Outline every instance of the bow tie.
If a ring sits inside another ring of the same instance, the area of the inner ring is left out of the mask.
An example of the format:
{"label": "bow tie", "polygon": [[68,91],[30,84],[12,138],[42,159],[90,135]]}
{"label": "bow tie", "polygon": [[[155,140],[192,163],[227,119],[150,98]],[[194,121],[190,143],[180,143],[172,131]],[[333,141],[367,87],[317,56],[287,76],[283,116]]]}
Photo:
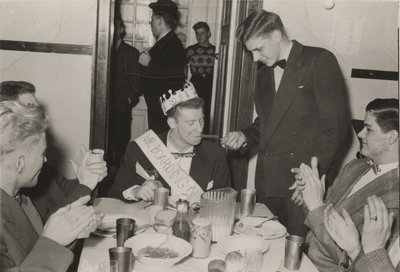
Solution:
{"label": "bow tie", "polygon": [[16,200],[19,205],[25,204],[26,205],[27,205],[27,201],[26,196],[20,193],[17,193],[13,198]]}
{"label": "bow tie", "polygon": [[367,164],[371,167],[375,175],[378,175],[381,170],[379,166],[380,165],[378,165],[371,160],[367,160]]}
{"label": "bow tie", "polygon": [[195,155],[195,153],[193,152],[180,153],[178,152],[171,152],[171,153],[175,158],[176,159],[180,157],[194,157]]}
{"label": "bow tie", "polygon": [[286,60],[284,59],[282,59],[278,61],[273,65],[270,67],[275,68],[277,66],[278,66],[282,69],[285,69],[286,65]]}

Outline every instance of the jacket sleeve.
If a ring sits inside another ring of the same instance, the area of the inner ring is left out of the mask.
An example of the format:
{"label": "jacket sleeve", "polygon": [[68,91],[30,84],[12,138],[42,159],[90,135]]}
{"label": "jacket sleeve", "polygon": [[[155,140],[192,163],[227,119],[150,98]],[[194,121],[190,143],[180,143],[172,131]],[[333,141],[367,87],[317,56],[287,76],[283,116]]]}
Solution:
{"label": "jacket sleeve", "polygon": [[258,145],[260,136],[260,128],[259,117],[256,117],[256,118],[250,126],[242,130],[242,131],[245,135],[246,136],[247,144],[246,148],[242,149],[241,150],[241,151],[245,151],[249,149],[254,146]]}
{"label": "jacket sleeve", "polygon": [[346,89],[343,76],[335,56],[329,51],[323,50],[316,58],[312,73],[313,81],[313,89],[316,101],[316,105],[322,121],[321,124],[323,132],[318,139],[315,150],[316,155],[319,159],[321,169],[321,173],[326,173],[332,165],[334,157],[343,142],[348,130],[350,120],[346,103]]}
{"label": "jacket sleeve", "polygon": [[14,259],[9,253],[2,240],[0,259],[1,265],[1,271],[8,272],[43,272],[66,271],[72,262],[73,260],[73,254],[71,251],[52,240],[45,237],[40,237],[31,251],[25,258],[23,262],[18,266],[16,266]]}
{"label": "jacket sleeve", "polygon": [[232,187],[230,174],[227,162],[226,154],[224,149],[219,146],[217,151],[216,158],[214,169],[213,178],[215,185],[213,189],[217,189],[221,188]]}
{"label": "jacket sleeve", "polygon": [[133,141],[129,143],[125,153],[121,161],[121,164],[113,183],[111,187],[108,195],[111,197],[123,200],[125,200],[122,193],[126,189],[135,185],[140,185],[144,182],[144,178],[137,174],[136,169],[137,158],[140,151],[140,147]]}
{"label": "jacket sleeve", "polygon": [[400,271],[400,263],[397,264],[396,269],[393,265],[388,255],[387,251],[383,248],[381,248],[368,253],[361,256],[355,263],[355,272],[382,272],[380,271],[391,272]]}

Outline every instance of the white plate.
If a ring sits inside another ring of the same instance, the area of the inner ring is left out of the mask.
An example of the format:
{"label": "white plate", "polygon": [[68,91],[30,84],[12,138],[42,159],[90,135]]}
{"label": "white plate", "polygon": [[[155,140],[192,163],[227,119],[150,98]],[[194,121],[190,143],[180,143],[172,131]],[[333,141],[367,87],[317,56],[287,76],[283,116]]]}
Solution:
{"label": "white plate", "polygon": [[[188,242],[184,240],[171,235],[162,234],[160,233],[149,232],[147,233],[142,233],[133,237],[129,238],[125,243],[125,247],[131,247],[134,254],[137,259],[136,260],[139,267],[144,271],[154,271],[158,269],[165,270],[171,267],[178,262],[187,256],[192,252],[192,246]],[[159,246],[172,249],[178,253],[178,257],[172,258],[168,258],[164,259],[158,258],[142,257],[138,256],[138,252],[143,248],[148,246],[157,247]]]}
{"label": "white plate", "polygon": [[246,235],[238,235],[240,236],[233,235],[235,236],[230,236],[223,240],[219,242],[218,241],[218,246],[222,253],[227,254],[232,251],[236,251],[240,252],[243,256],[245,255],[246,251],[250,251],[259,250],[263,252],[263,253],[267,252],[269,248],[269,244],[265,240],[256,238],[257,237]]}
{"label": "white plate", "polygon": [[255,219],[251,217],[247,217],[238,222],[237,222],[234,228],[234,233],[245,235],[255,236],[260,237],[264,239],[274,239],[282,237],[288,232],[285,227],[277,221],[273,221],[273,220],[263,223],[261,227],[256,228],[252,226],[259,224],[256,222],[260,222],[266,219],[261,218],[257,218]]}

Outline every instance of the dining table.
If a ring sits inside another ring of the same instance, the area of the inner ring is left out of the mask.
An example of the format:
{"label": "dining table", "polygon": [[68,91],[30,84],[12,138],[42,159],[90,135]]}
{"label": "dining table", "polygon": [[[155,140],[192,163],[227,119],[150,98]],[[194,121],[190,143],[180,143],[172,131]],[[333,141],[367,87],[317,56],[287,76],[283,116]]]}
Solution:
{"label": "dining table", "polygon": [[[152,222],[151,217],[153,216],[149,202],[139,201],[140,202],[127,203],[117,199],[111,198],[98,198],[92,203],[96,213],[125,215],[134,218],[136,222],[136,226],[143,231],[150,232],[154,231],[151,225]],[[115,237],[104,237],[92,234],[89,238],[85,239],[81,254],[78,268],[78,272],[97,272],[100,264],[103,264],[109,260],[108,248],[116,247],[116,241]],[[263,263],[261,271],[270,272],[275,272],[294,271],[284,268],[285,242],[285,237],[287,234],[278,238],[265,240],[269,245],[269,249],[263,256]],[[217,243],[211,243],[211,249],[209,257],[201,259],[188,256],[167,270],[168,272],[191,271],[207,272],[209,262],[214,259],[219,259],[224,260],[226,254],[222,253]],[[299,272],[318,272],[318,271],[308,257],[303,253]],[[268,218],[274,217],[272,213],[264,204],[256,203],[254,211],[252,216],[260,216]],[[239,203],[236,204],[236,215],[238,215]],[[134,267],[132,272],[143,272]]]}

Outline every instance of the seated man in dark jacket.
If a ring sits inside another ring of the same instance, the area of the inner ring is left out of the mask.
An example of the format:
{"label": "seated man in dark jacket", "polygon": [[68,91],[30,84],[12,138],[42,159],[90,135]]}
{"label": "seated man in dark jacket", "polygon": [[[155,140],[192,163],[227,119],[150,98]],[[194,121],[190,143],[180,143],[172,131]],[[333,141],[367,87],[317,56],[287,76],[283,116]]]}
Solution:
{"label": "seated man in dark jacket", "polygon": [[[193,185],[191,188],[197,187],[199,191],[227,187],[231,186],[230,176],[227,164],[225,150],[217,144],[202,140],[202,133],[204,125],[203,99],[199,98],[191,82],[186,82],[183,88],[174,92],[170,91],[170,96],[160,98],[163,110],[170,128],[168,132],[157,136],[156,142],[149,133],[155,135],[152,131],[148,132],[129,144],[121,162],[121,166],[109,193],[111,197],[127,200],[137,200],[142,199],[146,201],[153,200],[154,190],[158,185],[154,178],[158,179],[163,186],[171,189],[171,194],[176,196],[181,192],[179,188],[185,187],[188,179],[193,179],[197,185]],[[175,178],[180,170],[190,176],[179,180]],[[151,147],[147,154],[140,139],[144,139],[144,143]],[[166,145],[165,149],[161,149],[160,145]],[[163,141],[156,145],[154,144],[159,140]],[[169,160],[171,153],[173,157]],[[185,184],[181,184],[183,179]]]}
{"label": "seated man in dark jacket", "polygon": [[[2,101],[0,105],[0,167],[1,171],[0,180],[0,271],[66,271],[72,261],[73,254],[66,246],[78,238],[85,238],[96,228],[98,220],[93,208],[84,205],[91,197],[85,196],[66,206],[59,209],[51,215],[44,225],[37,209],[28,196],[21,194],[21,188],[30,188],[36,186],[41,169],[46,159],[45,153],[46,147],[45,131],[48,125],[48,120],[42,107],[35,105],[25,106],[15,101]],[[50,192],[45,192],[43,198],[53,198]]]}

